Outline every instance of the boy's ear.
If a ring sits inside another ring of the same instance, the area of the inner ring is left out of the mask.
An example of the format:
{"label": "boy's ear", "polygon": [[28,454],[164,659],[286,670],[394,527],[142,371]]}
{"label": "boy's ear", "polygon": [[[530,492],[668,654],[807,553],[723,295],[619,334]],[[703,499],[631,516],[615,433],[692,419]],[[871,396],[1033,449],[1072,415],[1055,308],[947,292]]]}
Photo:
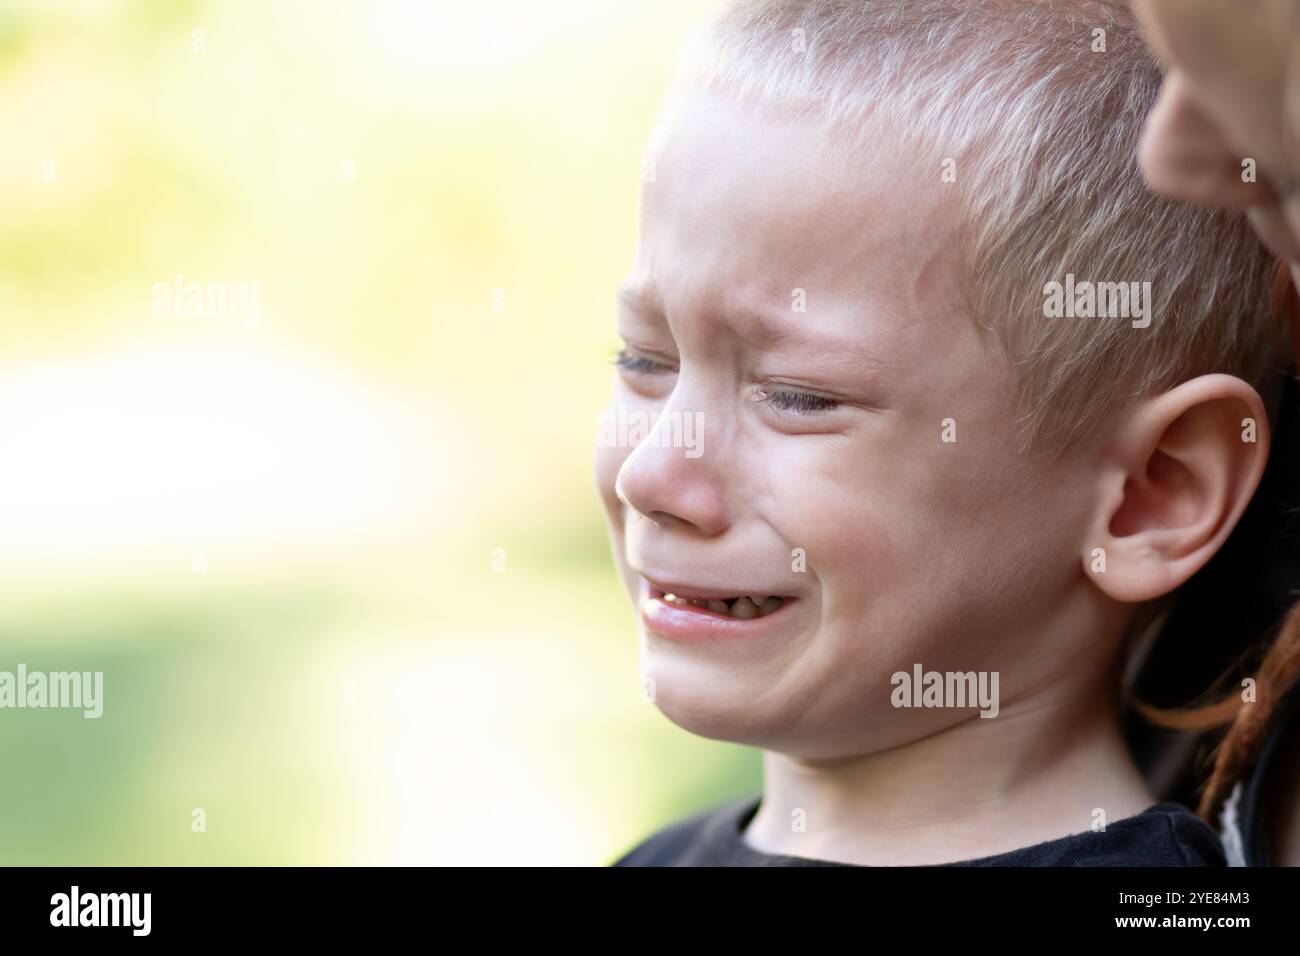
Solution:
{"label": "boy's ear", "polygon": [[1257,391],[1241,379],[1223,373],[1198,377],[1136,405],[1125,415],[1101,462],[1096,510],[1083,556],[1085,571],[1102,591],[1119,602],[1141,602],[1167,594],[1185,582],[1218,551],[1245,510],[1262,477],[1268,457],[1270,438],[1266,413]]}

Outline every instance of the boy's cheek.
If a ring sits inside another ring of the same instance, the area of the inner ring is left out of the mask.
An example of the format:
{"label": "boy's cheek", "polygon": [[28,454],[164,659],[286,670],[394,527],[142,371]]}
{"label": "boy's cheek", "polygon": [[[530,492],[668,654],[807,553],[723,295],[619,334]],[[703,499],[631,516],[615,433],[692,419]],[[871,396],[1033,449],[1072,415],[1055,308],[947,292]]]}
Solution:
{"label": "boy's cheek", "polygon": [[773,465],[767,470],[763,511],[788,548],[803,556],[808,574],[815,574],[822,588],[838,591],[837,600],[855,600],[849,595],[860,595],[865,598],[906,584],[900,577],[900,548],[906,547],[906,524],[898,521],[895,500],[900,491],[869,465],[853,471],[852,456],[831,455],[819,460],[814,456],[801,456],[792,448],[785,457],[773,456]]}
{"label": "boy's cheek", "polygon": [[984,574],[997,555],[989,554],[994,542],[1006,540],[996,529],[1020,530],[1024,518],[1023,499],[1008,488],[1006,461],[992,461],[973,448],[939,447],[937,436],[927,449],[904,442],[869,443],[847,454],[842,448],[820,456],[799,457],[793,446],[767,474],[772,520],[791,547],[802,548],[824,586],[837,590],[841,601],[889,602],[889,595],[915,594],[977,571]]}

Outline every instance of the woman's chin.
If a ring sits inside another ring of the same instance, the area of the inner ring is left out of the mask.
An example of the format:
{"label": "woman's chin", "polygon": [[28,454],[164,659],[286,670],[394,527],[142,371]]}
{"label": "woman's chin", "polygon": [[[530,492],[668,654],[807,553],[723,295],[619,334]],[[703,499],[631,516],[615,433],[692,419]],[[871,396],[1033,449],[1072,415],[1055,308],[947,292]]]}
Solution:
{"label": "woman's chin", "polygon": [[1300,243],[1279,206],[1256,206],[1247,210],[1247,217],[1265,247],[1276,256],[1284,261],[1291,263],[1293,270],[1300,268]]}

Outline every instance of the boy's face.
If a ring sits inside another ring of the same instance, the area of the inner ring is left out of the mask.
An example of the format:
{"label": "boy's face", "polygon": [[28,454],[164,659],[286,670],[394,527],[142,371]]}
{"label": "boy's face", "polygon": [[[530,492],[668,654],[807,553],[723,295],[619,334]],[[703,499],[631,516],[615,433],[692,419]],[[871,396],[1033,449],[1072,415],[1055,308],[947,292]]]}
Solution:
{"label": "boy's face", "polygon": [[[716,93],[696,89],[675,101],[652,142],[637,254],[619,308],[618,329],[631,363],[616,374],[611,413],[659,415],[656,437],[597,450],[597,473],[617,560],[641,613],[644,665],[658,708],[688,731],[812,758],[869,752],[904,742],[975,714],[974,710],[897,710],[889,702],[895,671],[999,671],[1002,709],[1015,696],[1064,676],[1093,669],[1110,654],[1070,621],[1078,613],[1089,499],[1087,469],[1017,454],[1011,375],[1004,359],[981,339],[959,303],[955,184],[943,182],[938,158],[914,156],[882,129],[872,155],[843,156],[799,121],[745,108]],[[647,577],[667,591],[705,597],[784,596],[780,611],[750,620],[664,603]],[[698,415],[704,430],[698,451],[667,445],[672,423]]]}

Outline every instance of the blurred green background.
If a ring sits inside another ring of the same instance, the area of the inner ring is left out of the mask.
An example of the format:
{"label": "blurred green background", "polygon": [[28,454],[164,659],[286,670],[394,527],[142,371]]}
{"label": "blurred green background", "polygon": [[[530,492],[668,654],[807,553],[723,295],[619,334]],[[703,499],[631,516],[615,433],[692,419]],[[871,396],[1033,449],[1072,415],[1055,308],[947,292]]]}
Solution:
{"label": "blurred green background", "polygon": [[[34,0],[0,5],[0,670],[104,671],[104,716],[91,721],[75,710],[0,710],[0,862],[7,864],[603,864],[664,823],[760,786],[756,751],[693,737],[668,722],[641,694],[633,610],[614,573],[591,475],[592,443],[611,377],[614,291],[633,260],[642,152],[685,34],[718,3],[680,0],[556,0],[549,2]],[[260,312],[159,315],[154,287],[184,281],[258,284]],[[205,811],[206,832],[191,830],[194,809]]]}

